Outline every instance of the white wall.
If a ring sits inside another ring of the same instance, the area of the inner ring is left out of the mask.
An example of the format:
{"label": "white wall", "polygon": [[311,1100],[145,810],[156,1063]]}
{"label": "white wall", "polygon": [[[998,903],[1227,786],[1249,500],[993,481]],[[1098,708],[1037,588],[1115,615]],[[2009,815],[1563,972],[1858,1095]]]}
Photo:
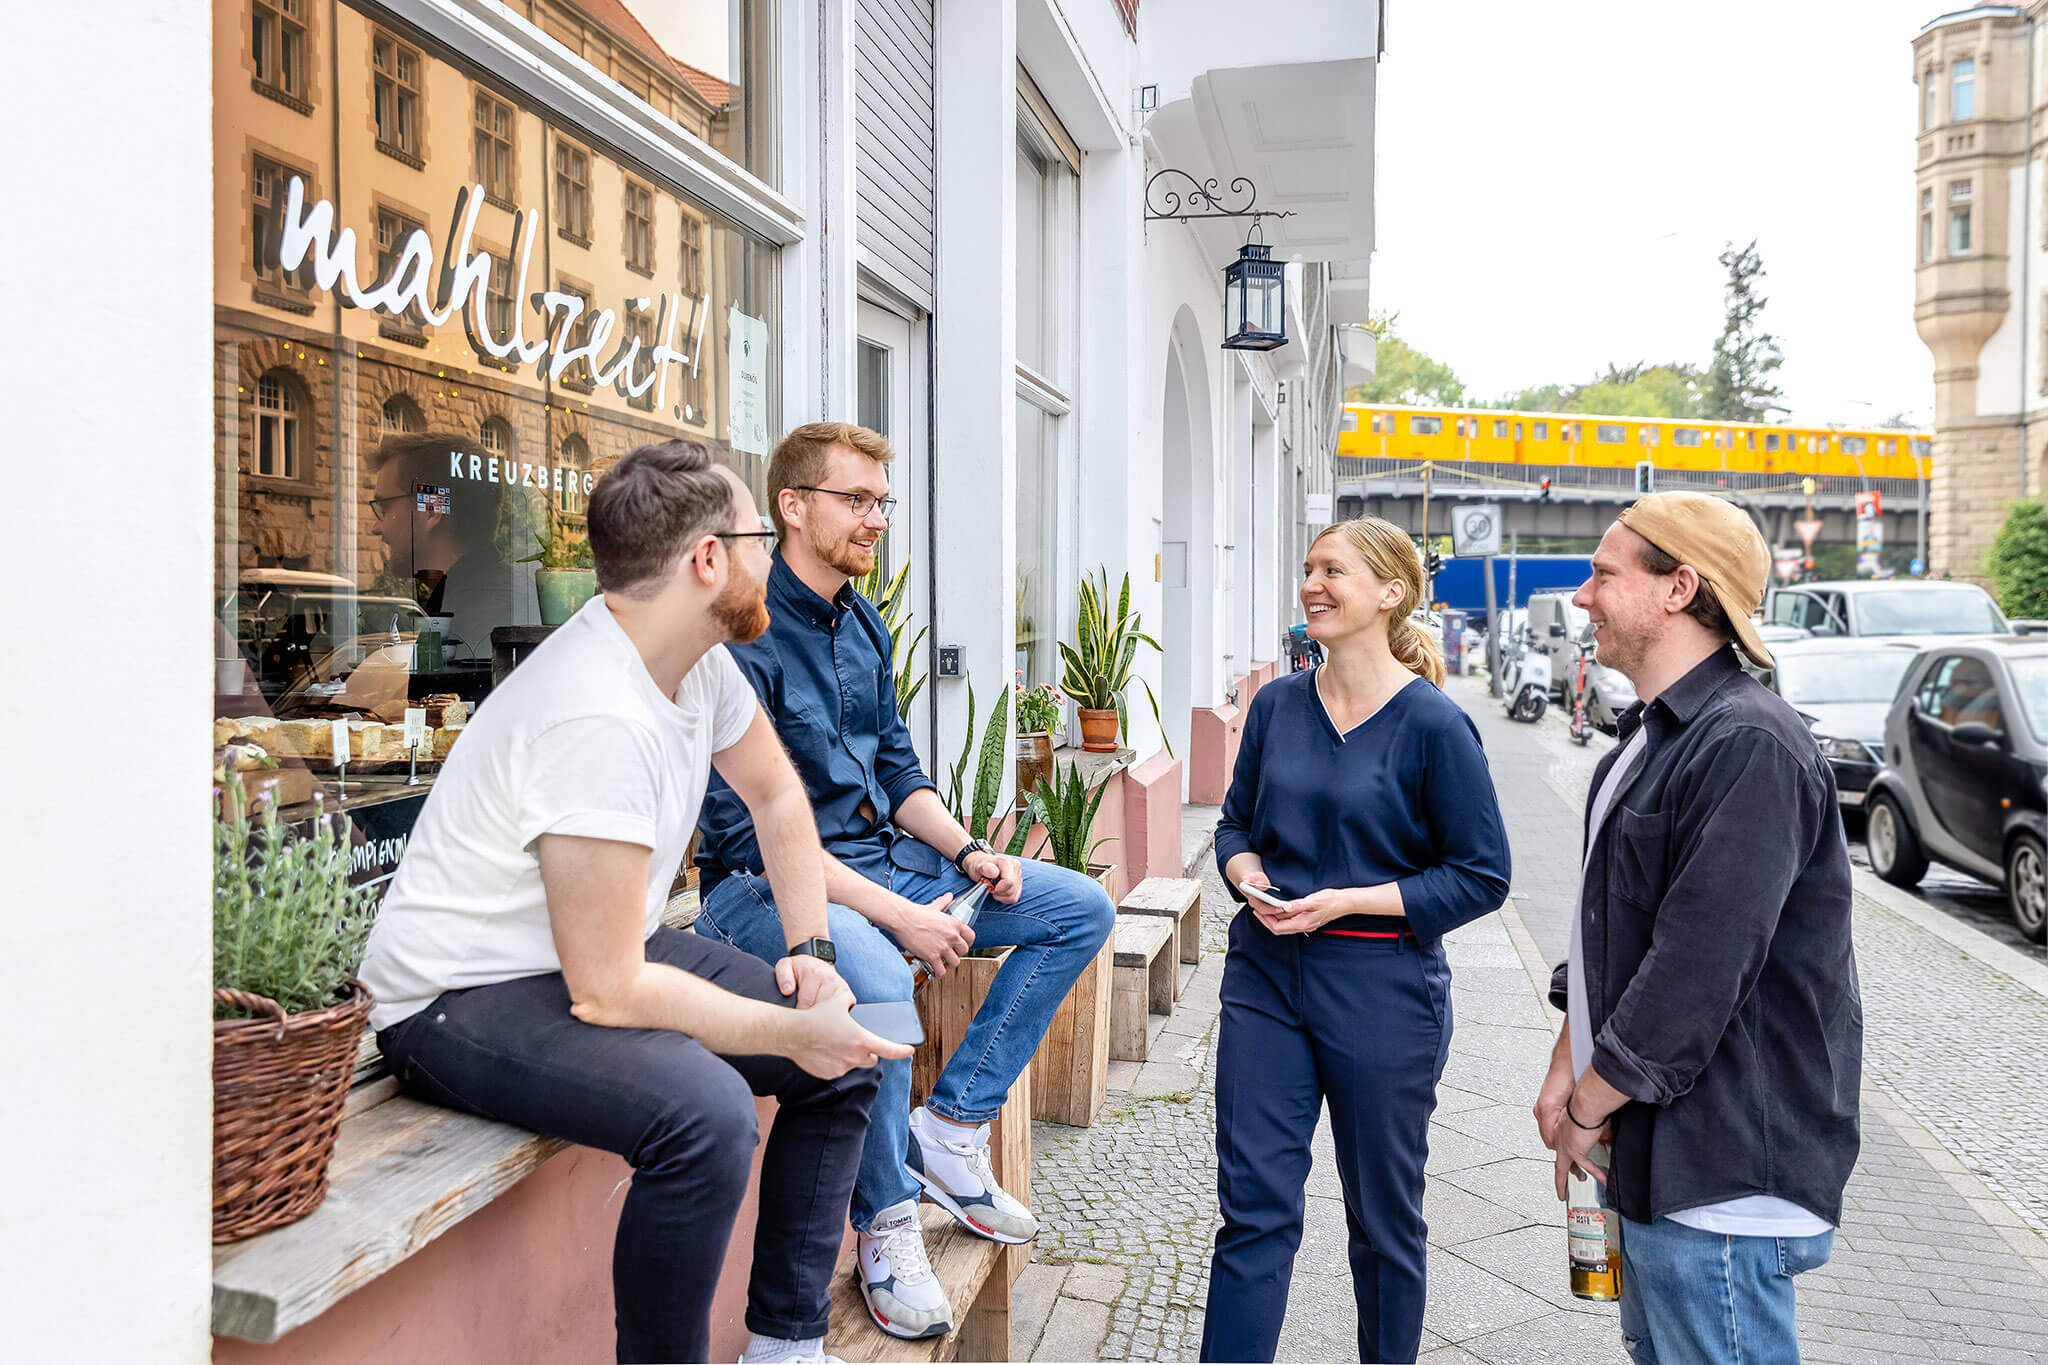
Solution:
{"label": "white wall", "polygon": [[[938,105],[936,144],[940,246],[936,281],[934,398],[937,481],[932,493],[936,524],[936,576],[941,587],[931,641],[964,646],[967,678],[974,683],[979,732],[995,697],[1011,685],[1015,642],[1016,336],[1015,256],[1016,0],[955,1],[940,6],[937,37]],[[946,766],[956,758],[966,719],[968,681],[934,678],[928,689],[938,716],[940,747],[933,776],[943,784]]]}
{"label": "white wall", "polygon": [[[17,383],[10,468],[45,471],[33,486],[46,514],[14,517],[8,557],[34,586],[0,655],[0,715],[8,716],[6,782],[0,785],[0,884],[6,888],[8,950],[0,956],[0,1034],[8,1050],[0,1166],[9,1176],[0,1209],[0,1295],[10,1359],[205,1361],[210,1293],[210,839],[207,813],[210,699],[212,282],[209,6],[106,0],[93,11],[93,75],[119,99],[84,98],[64,62],[20,62],[0,96],[9,126],[41,131],[17,142],[12,176],[67,212],[16,213],[10,220],[11,306],[0,362]],[[11,18],[17,51],[55,53],[77,46],[77,11],[48,4],[20,8]]]}
{"label": "white wall", "polygon": [[[2028,402],[2038,383],[2037,338],[2025,335],[2041,325],[2041,310],[2037,303],[2027,304],[2022,282],[2022,251],[2032,254],[2026,289],[2031,289],[2037,301],[2041,289],[2048,286],[2048,260],[2025,230],[2025,213],[2030,194],[2039,193],[2038,183],[2031,183],[2026,167],[2014,167],[2009,173],[2007,243],[2025,245],[2008,253],[2006,272],[2010,302],[1997,330],[1979,350],[1976,411],[1979,415],[2016,414],[2022,402]],[[1939,249],[1946,250],[1946,212],[1938,219]],[[2038,238],[2041,226],[2036,222],[2033,235]]]}

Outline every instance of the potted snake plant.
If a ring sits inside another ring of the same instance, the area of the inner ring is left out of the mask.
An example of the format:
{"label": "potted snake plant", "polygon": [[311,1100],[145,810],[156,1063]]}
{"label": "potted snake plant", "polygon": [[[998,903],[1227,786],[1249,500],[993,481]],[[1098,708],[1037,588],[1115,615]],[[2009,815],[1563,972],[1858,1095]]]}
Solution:
{"label": "potted snake plant", "polygon": [[[1076,701],[1085,751],[1113,752],[1128,725],[1125,697],[1137,648],[1141,643],[1163,653],[1157,639],[1142,630],[1141,616],[1130,609],[1131,584],[1128,572],[1115,599],[1110,595],[1106,569],[1098,569],[1096,578],[1084,578],[1080,586],[1075,644],[1059,643],[1063,664],[1062,689]],[[1157,696],[1141,676],[1156,722],[1160,717]]]}

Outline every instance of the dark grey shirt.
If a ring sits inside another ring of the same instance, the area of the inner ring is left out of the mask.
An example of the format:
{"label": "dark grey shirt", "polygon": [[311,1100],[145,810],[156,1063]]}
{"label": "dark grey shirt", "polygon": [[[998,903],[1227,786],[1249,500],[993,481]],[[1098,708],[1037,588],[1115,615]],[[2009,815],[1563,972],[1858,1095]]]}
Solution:
{"label": "dark grey shirt", "polygon": [[[1782,1197],[1839,1225],[1842,1192],[1858,1152],[1862,1013],[1851,935],[1851,878],[1831,772],[1797,712],[1741,670],[1732,648],[1724,648],[1619,722],[1624,744],[1639,725],[1647,729],[1647,754],[1590,847],[1580,907],[1594,1070],[1633,1100],[1614,1114],[1610,1199],[1635,1222],[1751,1194]],[[1565,1009],[1565,966],[1553,976],[1552,1002]],[[1592,789],[1597,790],[1619,746],[1599,766]]]}

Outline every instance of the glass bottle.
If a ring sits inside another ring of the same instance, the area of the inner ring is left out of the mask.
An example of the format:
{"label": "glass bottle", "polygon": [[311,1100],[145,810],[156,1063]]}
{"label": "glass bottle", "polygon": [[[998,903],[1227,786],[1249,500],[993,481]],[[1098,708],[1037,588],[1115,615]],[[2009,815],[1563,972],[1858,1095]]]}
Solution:
{"label": "glass bottle", "polygon": [[[1568,1179],[1567,1219],[1568,1249],[1572,1292],[1576,1298],[1605,1302],[1617,1301],[1622,1295],[1622,1279],[1618,1213],[1602,1206],[1596,1181],[1574,1165]],[[1609,1151],[1605,1143],[1595,1145],[1587,1154],[1587,1159],[1604,1170],[1608,1169]]]}
{"label": "glass bottle", "polygon": [[[944,913],[958,920],[971,929],[988,894],[992,884],[987,882],[977,882],[972,888],[954,897]],[[921,989],[932,976],[930,967],[919,958],[906,954],[913,968],[913,990]]]}

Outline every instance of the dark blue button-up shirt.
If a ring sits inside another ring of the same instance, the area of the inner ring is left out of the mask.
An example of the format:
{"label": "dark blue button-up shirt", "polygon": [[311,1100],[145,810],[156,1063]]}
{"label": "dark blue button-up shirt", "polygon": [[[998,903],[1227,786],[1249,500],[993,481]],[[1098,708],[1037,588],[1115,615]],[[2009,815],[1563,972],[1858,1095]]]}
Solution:
{"label": "dark blue button-up shirt", "polygon": [[[777,552],[767,584],[770,629],[751,644],[729,646],[732,656],[754,687],[810,796],[823,846],[848,864],[865,868],[888,854],[892,841],[891,816],[917,789],[935,787],[923,770],[897,707],[888,629],[874,606],[847,584],[829,603],[804,584]],[[713,772],[699,821],[701,844],[696,858],[705,894],[732,871],[762,872],[763,864],[751,817],[737,795]]]}
{"label": "dark blue button-up shirt", "polygon": [[[1614,1113],[1610,1196],[1623,1215],[1638,1221],[1749,1195],[1779,1196],[1839,1225],[1842,1193],[1858,1152],[1862,1015],[1851,933],[1852,897],[1848,856],[1831,773],[1799,714],[1741,670],[1732,649],[1724,648],[1619,722],[1624,745],[1639,725],[1647,732],[1645,757],[1591,842],[1580,908],[1594,1070],[1634,1101]],[[1565,966],[1553,975],[1552,1001],[1564,1009]],[[1618,745],[1595,771],[1596,792],[1621,751]]]}

